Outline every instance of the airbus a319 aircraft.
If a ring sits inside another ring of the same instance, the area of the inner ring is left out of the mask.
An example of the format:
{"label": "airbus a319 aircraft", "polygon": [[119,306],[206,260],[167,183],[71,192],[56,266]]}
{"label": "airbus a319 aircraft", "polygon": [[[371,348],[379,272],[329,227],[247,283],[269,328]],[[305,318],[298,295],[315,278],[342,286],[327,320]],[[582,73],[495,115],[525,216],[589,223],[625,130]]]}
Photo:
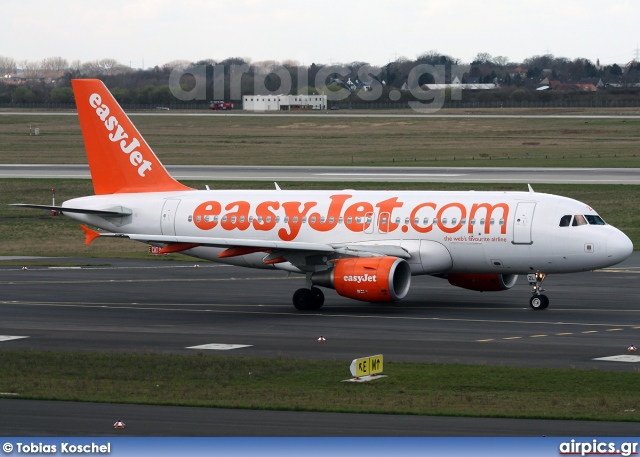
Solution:
{"label": "airbus a319 aircraft", "polygon": [[24,204],[18,206],[52,209],[105,231],[98,232],[84,225],[87,245],[97,237],[122,237],[160,247],[162,253],[180,252],[194,257],[237,266],[279,270],[306,275],[306,286],[293,293],[293,305],[300,310],[317,310],[325,303],[321,287],[335,289],[339,295],[367,302],[389,302],[403,299],[409,292],[412,276],[431,275],[446,279],[451,285],[477,291],[499,291],[513,288],[519,275],[525,275],[532,288],[530,307],[540,311],[550,304],[540,285],[547,274],[588,271],[617,264],[627,258],[634,248],[627,235],[604,221],[589,205],[565,197],[533,192],[515,192],[309,191],[265,190],[253,191],[196,190],[174,181],[101,81],[85,79],[72,82],[95,195],[68,200],[60,207]]}

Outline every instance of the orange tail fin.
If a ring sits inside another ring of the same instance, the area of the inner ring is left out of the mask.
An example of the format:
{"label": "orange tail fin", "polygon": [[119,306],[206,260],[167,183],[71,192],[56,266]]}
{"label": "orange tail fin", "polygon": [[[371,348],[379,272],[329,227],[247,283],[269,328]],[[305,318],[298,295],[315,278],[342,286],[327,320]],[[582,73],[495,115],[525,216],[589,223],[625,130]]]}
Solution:
{"label": "orange tail fin", "polygon": [[72,80],[72,84],[95,193],[96,195],[131,192],[177,191],[192,190],[171,177],[101,80],[93,79]]}

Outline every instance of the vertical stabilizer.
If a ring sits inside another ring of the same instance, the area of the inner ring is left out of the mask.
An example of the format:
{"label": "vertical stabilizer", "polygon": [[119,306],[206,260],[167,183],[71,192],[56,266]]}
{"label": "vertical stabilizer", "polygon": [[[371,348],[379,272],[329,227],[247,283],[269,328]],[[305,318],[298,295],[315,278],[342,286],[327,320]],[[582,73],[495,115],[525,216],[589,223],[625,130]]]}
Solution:
{"label": "vertical stabilizer", "polygon": [[95,194],[104,194],[138,192],[180,191],[192,190],[172,178],[103,83],[96,79],[72,79],[72,84]]}

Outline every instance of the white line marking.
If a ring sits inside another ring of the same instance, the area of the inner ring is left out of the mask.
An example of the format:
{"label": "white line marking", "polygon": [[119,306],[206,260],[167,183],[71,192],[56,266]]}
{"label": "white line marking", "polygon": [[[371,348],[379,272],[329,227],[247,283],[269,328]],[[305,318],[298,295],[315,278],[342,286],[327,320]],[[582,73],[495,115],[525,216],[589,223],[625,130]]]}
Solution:
{"label": "white line marking", "polygon": [[618,356],[613,356],[598,358],[594,358],[593,360],[607,361],[624,362],[635,363],[640,362],[640,356],[632,355],[616,355]]}
{"label": "white line marking", "polygon": [[466,176],[466,174],[450,174],[428,173],[403,173],[399,172],[397,173],[316,173],[312,175],[317,176],[371,176],[375,177],[377,176],[384,177],[391,176],[400,178],[413,177],[455,177]]}
{"label": "white line marking", "polygon": [[16,336],[4,335],[0,335],[0,341],[7,341],[19,339],[29,338],[29,336]]}
{"label": "white line marking", "polygon": [[251,347],[252,345],[227,344],[205,344],[197,346],[187,347],[187,349],[195,349],[218,350],[228,350],[242,348],[247,347]]}

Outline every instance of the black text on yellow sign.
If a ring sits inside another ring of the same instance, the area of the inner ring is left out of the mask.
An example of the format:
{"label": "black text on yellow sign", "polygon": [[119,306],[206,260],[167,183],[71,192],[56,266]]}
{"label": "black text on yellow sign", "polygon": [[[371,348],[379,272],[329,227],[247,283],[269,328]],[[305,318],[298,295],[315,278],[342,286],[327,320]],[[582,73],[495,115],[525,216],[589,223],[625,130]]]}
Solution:
{"label": "black text on yellow sign", "polygon": [[350,369],[353,376],[357,377],[369,375],[378,374],[383,372],[383,355],[374,355],[376,356],[363,357],[365,358],[354,359],[351,365]]}

